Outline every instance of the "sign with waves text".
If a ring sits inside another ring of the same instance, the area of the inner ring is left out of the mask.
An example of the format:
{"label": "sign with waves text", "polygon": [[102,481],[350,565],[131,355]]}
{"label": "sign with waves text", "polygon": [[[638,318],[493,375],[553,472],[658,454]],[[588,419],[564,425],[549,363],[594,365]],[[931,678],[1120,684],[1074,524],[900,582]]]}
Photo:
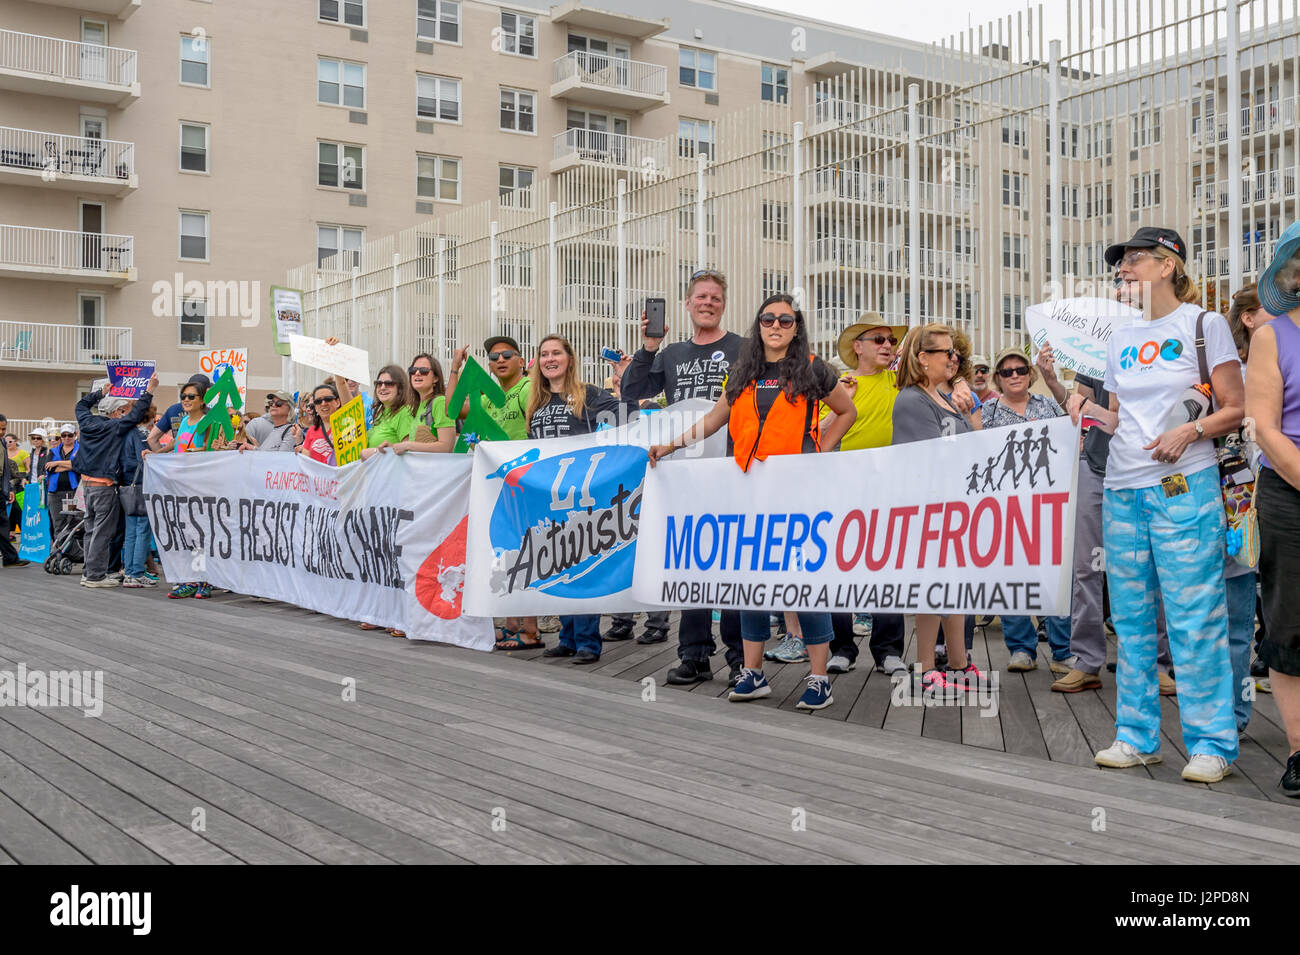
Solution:
{"label": "sign with waves text", "polygon": [[1046,341],[1051,341],[1057,364],[1063,369],[1073,370],[1077,374],[1099,379],[1105,379],[1107,345],[1113,329],[1127,326],[1141,318],[1141,313],[1129,306],[1114,300],[1096,297],[1080,297],[1049,301],[1029,306],[1025,313],[1025,325],[1037,350]]}

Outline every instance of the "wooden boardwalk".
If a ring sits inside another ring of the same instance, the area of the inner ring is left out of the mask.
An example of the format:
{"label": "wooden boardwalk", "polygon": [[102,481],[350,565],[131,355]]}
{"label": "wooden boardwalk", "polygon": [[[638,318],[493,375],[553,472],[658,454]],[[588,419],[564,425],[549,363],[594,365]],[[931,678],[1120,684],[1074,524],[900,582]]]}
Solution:
{"label": "wooden boardwalk", "polygon": [[[798,666],[775,675],[772,702],[737,706],[720,699],[721,680],[687,693],[662,685],[672,646],[613,646],[598,668],[551,665],[397,639],[294,607],[225,593],[209,601],[167,602],[162,591],[87,590],[34,569],[0,571],[0,670],[103,670],[105,705],[98,719],[69,708],[0,707],[0,863],[368,862],[1081,862],[1293,862],[1300,857],[1300,808],[1263,799],[1264,772],[1216,790],[1171,781],[1177,761],[1156,777],[1084,768],[1082,746],[1105,734],[1107,696],[1080,707],[1050,697],[1032,673],[993,720],[961,709],[889,708],[887,682],[862,668],[836,680],[836,707],[813,718],[785,710],[800,683]],[[653,700],[639,680],[656,677]],[[1276,759],[1262,746],[1255,761]]]}

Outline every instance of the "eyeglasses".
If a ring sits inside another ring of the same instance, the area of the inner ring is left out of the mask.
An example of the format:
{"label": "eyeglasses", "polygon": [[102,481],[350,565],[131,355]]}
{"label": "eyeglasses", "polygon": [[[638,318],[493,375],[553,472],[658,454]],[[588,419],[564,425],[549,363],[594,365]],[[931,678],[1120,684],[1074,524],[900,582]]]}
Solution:
{"label": "eyeglasses", "polygon": [[396,387],[396,382],[390,379],[376,379],[373,385],[377,388],[388,387]]}
{"label": "eyeglasses", "polygon": [[690,278],[690,282],[698,279],[707,277],[717,279],[725,282],[725,278],[720,271],[709,269],[701,269],[693,273]]}
{"label": "eyeglasses", "polygon": [[1132,268],[1144,257],[1155,257],[1152,252],[1144,250],[1131,250],[1124,255],[1120,261],[1120,266]]}
{"label": "eyeglasses", "polygon": [[339,399],[331,395],[314,399],[310,404],[313,406],[337,403]]}
{"label": "eyeglasses", "polygon": [[887,342],[892,346],[897,345],[898,341],[893,335],[882,335],[878,334],[870,337],[861,336],[856,340],[861,341],[874,343],[878,346]]}
{"label": "eyeglasses", "polygon": [[973,368],[973,374],[982,374],[987,375],[990,370],[988,366],[981,365]]}
{"label": "eyeglasses", "polygon": [[763,327],[771,327],[778,323],[782,329],[788,329],[794,326],[796,322],[795,316],[791,315],[778,315],[771,313],[763,313],[758,318],[759,324]]}
{"label": "eyeglasses", "polygon": [[179,397],[181,401],[185,401],[198,400],[199,395],[191,393],[183,394]]}
{"label": "eyeglasses", "polygon": [[1030,374],[1030,370],[1027,366],[1021,365],[1000,368],[997,372],[1000,378],[1007,379],[1013,377],[1026,376]]}
{"label": "eyeglasses", "polygon": [[949,359],[956,357],[958,353],[955,348],[950,348],[945,349],[935,348],[922,349],[924,353],[946,354]]}
{"label": "eyeglasses", "polygon": [[413,377],[418,375],[421,376],[432,374],[432,369],[429,367],[423,367],[413,366],[408,369],[408,374]]}
{"label": "eyeglasses", "polygon": [[504,350],[488,354],[488,360],[494,362],[504,360],[509,360],[517,357],[518,352],[510,349],[502,349]]}

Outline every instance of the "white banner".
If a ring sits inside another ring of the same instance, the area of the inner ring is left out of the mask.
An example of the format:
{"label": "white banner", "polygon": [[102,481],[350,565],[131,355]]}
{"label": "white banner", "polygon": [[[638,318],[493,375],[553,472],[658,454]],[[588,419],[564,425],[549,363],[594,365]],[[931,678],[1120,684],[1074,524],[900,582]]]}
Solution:
{"label": "white banner", "polygon": [[872,450],[771,457],[742,474],[732,460],[665,461],[646,476],[641,512],[633,597],[660,606],[916,613],[1069,614],[1079,430],[1066,417],[1046,421]]}
{"label": "white banner", "polygon": [[1059,369],[1073,370],[1078,374],[1098,379],[1105,378],[1107,343],[1114,329],[1128,326],[1141,317],[1139,311],[1117,301],[1098,297],[1080,297],[1050,301],[1029,306],[1025,313],[1025,325],[1037,350],[1046,340],[1051,342]]}
{"label": "white banner", "polygon": [[404,630],[409,638],[440,641],[488,651],[494,643],[490,620],[461,615],[468,522],[467,511],[471,461],[462,455],[382,454],[344,468],[333,468],[301,455],[283,452],[215,453],[148,456],[144,484],[149,520],[168,581],[204,581],[239,593],[277,599],[338,617]]}
{"label": "white banner", "polygon": [[367,351],[341,343],[330,346],[324,340],[293,334],[289,340],[292,360],[303,365],[359,382],[365,388],[370,380]]}
{"label": "white banner", "polygon": [[[646,448],[653,443],[670,443],[712,407],[713,402],[695,398],[666,409],[643,412],[626,424],[578,437],[482,443],[476,446],[470,501],[471,514],[465,606],[467,612],[484,615],[570,614],[646,609],[631,596],[642,485],[647,466]],[[699,445],[677,452],[681,457],[725,454],[725,429]]]}

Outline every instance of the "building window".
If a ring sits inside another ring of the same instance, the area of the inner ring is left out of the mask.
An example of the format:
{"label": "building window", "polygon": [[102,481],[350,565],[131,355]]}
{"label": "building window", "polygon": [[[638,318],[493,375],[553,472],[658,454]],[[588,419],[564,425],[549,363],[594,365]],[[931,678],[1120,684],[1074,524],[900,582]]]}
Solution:
{"label": "building window", "polygon": [[417,36],[442,42],[453,43],[460,43],[460,3],[456,0],[417,0]]}
{"label": "building window", "polygon": [[1130,148],[1138,148],[1160,143],[1161,135],[1161,110],[1157,108],[1141,110],[1130,117]]}
{"label": "building window", "polygon": [[460,122],[461,80],[452,78],[417,74],[417,115],[422,118],[451,122]]}
{"label": "building window", "polygon": [[525,288],[533,288],[533,263],[532,252],[525,244],[513,242],[500,242],[499,247],[498,270],[498,284],[502,286]]}
{"label": "building window", "polygon": [[337,267],[349,269],[361,264],[361,252],[364,242],[364,229],[337,225],[322,224],[317,227],[317,266],[322,267],[327,259],[341,251],[349,254],[342,256]]}
{"label": "building window", "polygon": [[780,241],[789,241],[789,205],[785,203],[764,201],[762,205],[762,238]]}
{"label": "building window", "polygon": [[211,38],[204,36],[196,36],[182,35],[180,42],[180,80],[182,84],[207,87],[209,83],[209,59]]}
{"label": "building window", "polygon": [[761,100],[781,103],[788,103],[789,81],[789,70],[785,67],[764,63],[761,68],[762,75],[761,86]]}
{"label": "building window", "polygon": [[1022,328],[1022,298],[1019,296],[1003,295],[1003,330],[1018,331]]}
{"label": "building window", "polygon": [[208,240],[209,230],[209,213],[181,211],[179,218],[179,258],[191,260],[207,260],[209,256]]}
{"label": "building window", "polygon": [[692,189],[680,189],[679,194],[679,204],[678,229],[684,231],[691,231],[695,230],[696,212],[696,191]]}
{"label": "building window", "polygon": [[209,171],[208,162],[209,140],[209,126],[205,124],[180,123],[180,149],[179,170],[205,173]]}
{"label": "building window", "polygon": [[1002,205],[1019,207],[1021,203],[1021,173],[1002,171]]}
{"label": "building window", "polygon": [[1001,123],[1001,143],[1015,146],[1024,145],[1027,141],[1025,118],[1018,115],[1016,116],[1003,116]]}
{"label": "building window", "polygon": [[1009,236],[1004,234],[1002,238],[1003,256],[1003,267],[1018,270],[1022,268],[1022,241],[1020,236]]}
{"label": "building window", "polygon": [[532,133],[535,129],[535,93],[516,89],[500,88],[500,126],[502,130]]}
{"label": "building window", "polygon": [[1131,199],[1130,208],[1135,209],[1149,208],[1159,206],[1161,202],[1160,181],[1160,172],[1149,172],[1130,177],[1131,187]]}
{"label": "building window", "polygon": [[318,184],[323,186],[364,190],[364,147],[336,143],[318,142]]}
{"label": "building window", "polygon": [[[1096,217],[1113,214],[1113,191],[1111,183],[1099,183],[1095,185],[1088,185],[1085,190],[1084,212]],[[1195,182],[1192,195],[1196,195]]]}
{"label": "building window", "polygon": [[764,270],[762,274],[762,295],[764,299],[775,294],[788,292],[790,284],[789,275],[783,272]]}
{"label": "building window", "polygon": [[773,131],[764,131],[762,135],[762,170],[766,172],[785,172],[789,171],[790,151],[790,135]]}
{"label": "building window", "polygon": [[531,57],[536,56],[536,17],[519,13],[502,11],[500,15],[500,31],[501,51],[510,54]]}
{"label": "building window", "polygon": [[698,155],[712,156],[713,134],[713,129],[711,121],[682,118],[679,122],[679,157],[684,158],[694,158]]}
{"label": "building window", "polygon": [[460,201],[460,159],[440,156],[417,155],[417,194],[422,197],[431,198],[442,201]]}
{"label": "building window", "polygon": [[[531,208],[531,187],[534,181],[535,170],[531,168],[508,165],[500,165],[499,170],[499,195],[503,198],[514,192],[516,197],[512,204],[516,208]],[[515,190],[526,190],[520,193]]]}
{"label": "building window", "polygon": [[716,54],[689,48],[680,48],[679,53],[679,85],[711,91],[716,90]]}
{"label": "building window", "polygon": [[362,64],[318,58],[318,103],[343,106],[355,109],[365,109],[366,67]]}
{"label": "building window", "polygon": [[338,23],[361,28],[365,23],[365,0],[318,0],[319,19],[326,22]]}
{"label": "building window", "polygon": [[953,242],[956,258],[961,261],[973,264],[976,260],[977,230],[965,227],[955,227],[954,231]]}
{"label": "building window", "polygon": [[208,338],[207,329],[207,316],[206,301],[199,299],[182,299],[179,312],[179,345],[184,346],[194,346],[203,347],[207,345]]}

